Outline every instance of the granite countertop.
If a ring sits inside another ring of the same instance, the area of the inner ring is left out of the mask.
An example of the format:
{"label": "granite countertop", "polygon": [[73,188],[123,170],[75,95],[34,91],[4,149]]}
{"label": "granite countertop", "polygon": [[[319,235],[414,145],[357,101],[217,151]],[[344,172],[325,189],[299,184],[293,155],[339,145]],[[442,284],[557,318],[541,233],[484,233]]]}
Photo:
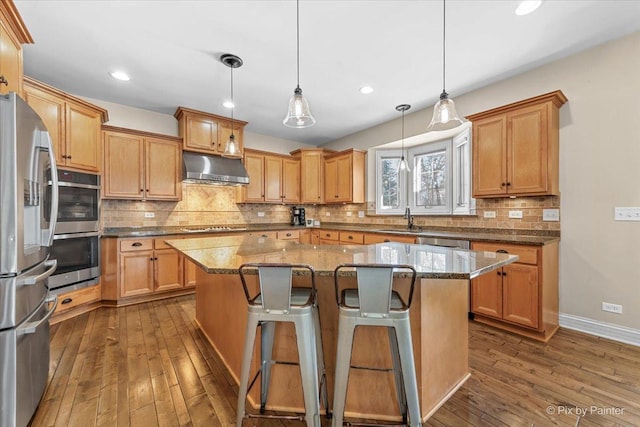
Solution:
{"label": "granite countertop", "polygon": [[516,261],[518,256],[491,252],[462,250],[431,246],[390,242],[371,245],[348,245],[344,246],[303,244],[296,242],[249,236],[222,236],[204,238],[168,239],[166,243],[178,250],[209,274],[237,274],[239,266],[245,263],[258,262],[308,264],[313,267],[318,275],[333,275],[334,268],[344,263],[383,264],[408,264],[414,266],[420,278],[445,279],[470,279]]}
{"label": "granite countertop", "polygon": [[232,233],[269,231],[318,229],[400,235],[420,237],[435,237],[473,241],[535,245],[540,246],[559,241],[559,232],[540,230],[513,230],[469,229],[460,228],[450,229],[437,229],[417,228],[410,231],[405,228],[372,224],[366,226],[334,223],[325,223],[320,227],[308,228],[286,224],[266,224],[227,226],[223,227],[206,225],[186,227],[171,226],[165,227],[136,227],[104,228],[102,237],[144,237],[182,235],[217,234],[223,236]]}

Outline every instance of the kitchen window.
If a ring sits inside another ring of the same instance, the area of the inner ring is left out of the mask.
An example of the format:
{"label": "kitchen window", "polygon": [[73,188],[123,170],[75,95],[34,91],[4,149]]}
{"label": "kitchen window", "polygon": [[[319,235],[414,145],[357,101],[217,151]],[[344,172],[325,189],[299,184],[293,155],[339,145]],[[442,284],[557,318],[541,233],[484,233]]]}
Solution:
{"label": "kitchen window", "polygon": [[400,150],[376,150],[376,214],[404,214],[406,206],[410,207],[413,214],[424,215],[454,215],[475,213],[475,204],[470,193],[471,180],[470,143],[470,130],[466,129],[455,137],[410,147],[406,152],[406,157],[411,167],[410,174],[398,174],[397,170],[402,154]]}

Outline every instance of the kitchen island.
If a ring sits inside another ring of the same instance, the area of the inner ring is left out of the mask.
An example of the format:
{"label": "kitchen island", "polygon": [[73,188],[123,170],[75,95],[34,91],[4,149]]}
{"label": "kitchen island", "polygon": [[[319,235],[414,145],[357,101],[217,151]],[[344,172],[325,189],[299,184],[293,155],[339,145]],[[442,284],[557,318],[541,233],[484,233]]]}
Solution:
{"label": "kitchen island", "polygon": [[[228,236],[218,237],[166,240],[169,244],[199,266],[196,279],[196,322],[235,380],[239,378],[247,314],[247,303],[237,269],[242,263],[257,262],[305,263],[314,267],[315,271],[329,390],[332,394],[337,339],[338,315],[333,284],[333,272],[336,266],[343,263],[409,264],[415,266],[418,276],[411,311],[412,335],[421,409],[423,420],[433,414],[469,377],[468,358],[468,337],[469,279],[494,270],[517,260],[517,256],[487,252],[478,252],[423,245],[389,243],[361,246],[312,245],[259,237]],[[395,394],[387,332],[379,328],[359,328],[355,335],[352,365],[374,367],[378,370],[351,369],[345,416],[352,417],[397,421],[399,412],[395,399]],[[267,409],[304,412],[298,367],[289,364],[274,365]],[[286,324],[277,327],[274,348],[274,360],[297,361],[294,330]],[[248,400],[257,409],[259,400],[258,388],[254,386]],[[254,357],[253,373],[259,369],[259,357]],[[407,288],[409,280],[400,277],[401,287]]]}

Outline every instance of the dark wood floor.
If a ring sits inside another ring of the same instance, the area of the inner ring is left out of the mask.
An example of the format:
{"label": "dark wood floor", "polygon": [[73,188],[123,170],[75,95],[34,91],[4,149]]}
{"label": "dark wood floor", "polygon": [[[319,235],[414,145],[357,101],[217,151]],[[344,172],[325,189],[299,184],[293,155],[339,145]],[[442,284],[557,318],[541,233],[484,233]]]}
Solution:
{"label": "dark wood floor", "polygon": [[[213,426],[234,424],[237,388],[195,325],[193,295],[116,309],[103,308],[52,326],[50,384],[32,422],[32,426]],[[470,326],[470,354],[471,378],[426,424],[432,426],[640,426],[640,348],[562,329],[545,345],[492,329],[472,322]],[[264,426],[305,425],[301,422],[251,421],[244,423]]]}

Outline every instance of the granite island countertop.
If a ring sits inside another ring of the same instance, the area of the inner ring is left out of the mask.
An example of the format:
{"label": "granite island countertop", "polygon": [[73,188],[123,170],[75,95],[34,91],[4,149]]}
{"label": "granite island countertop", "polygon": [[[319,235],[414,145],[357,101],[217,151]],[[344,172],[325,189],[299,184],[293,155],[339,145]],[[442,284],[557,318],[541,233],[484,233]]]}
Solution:
{"label": "granite island countertop", "polygon": [[452,229],[438,229],[418,228],[411,230],[396,226],[386,226],[377,224],[359,225],[332,223],[326,223],[321,226],[308,228],[286,224],[266,224],[221,226],[213,225],[191,226],[137,227],[110,227],[103,230],[102,237],[146,237],[180,235],[192,235],[196,237],[203,234],[209,235],[214,234],[222,236],[237,233],[247,233],[265,231],[300,230],[329,230],[384,234],[392,234],[419,237],[437,237],[473,241],[532,245],[540,246],[559,241],[559,232],[550,232],[543,230],[521,230],[467,229],[460,228]]}
{"label": "granite island countertop", "polygon": [[334,268],[344,263],[383,264],[406,264],[414,266],[420,278],[441,279],[470,279],[516,261],[518,256],[492,252],[460,250],[433,246],[390,242],[371,245],[320,245],[302,244],[297,242],[249,236],[222,236],[218,237],[175,239],[167,239],[166,243],[175,248],[209,274],[237,274],[239,266],[245,263],[258,262],[310,264],[320,276],[333,275]]}

